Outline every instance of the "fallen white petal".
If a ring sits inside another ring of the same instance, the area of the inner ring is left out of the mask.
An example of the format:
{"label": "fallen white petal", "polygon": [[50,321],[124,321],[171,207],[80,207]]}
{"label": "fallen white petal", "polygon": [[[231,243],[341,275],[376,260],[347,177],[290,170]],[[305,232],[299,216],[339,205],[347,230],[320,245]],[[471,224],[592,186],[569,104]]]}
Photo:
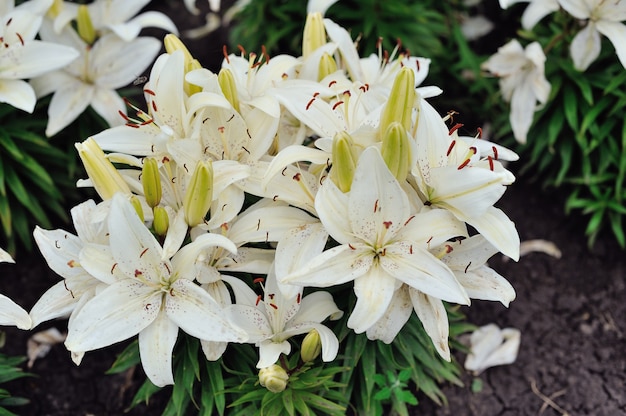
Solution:
{"label": "fallen white petal", "polygon": [[480,328],[473,332],[470,338],[470,353],[467,358],[464,365],[466,370],[479,374],[488,368],[500,365],[511,364],[516,360],[520,345],[521,333],[518,329],[510,328],[500,329],[496,324],[489,324]]}

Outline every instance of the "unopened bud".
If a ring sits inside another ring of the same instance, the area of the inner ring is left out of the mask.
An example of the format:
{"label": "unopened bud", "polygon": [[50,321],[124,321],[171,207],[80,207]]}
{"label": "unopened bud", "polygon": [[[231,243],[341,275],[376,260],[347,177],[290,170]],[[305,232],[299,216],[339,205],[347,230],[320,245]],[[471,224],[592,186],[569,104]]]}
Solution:
{"label": "unopened bud", "polygon": [[130,189],[128,185],[117,170],[105,155],[93,138],[89,138],[82,143],[76,143],[75,146],[88,175],[91,180],[96,191],[104,201],[113,197],[116,192],[121,192],[127,194],[131,193]]}
{"label": "unopened bud", "polygon": [[48,17],[52,19],[54,19],[60,14],[63,9],[63,0],[54,0],[52,5],[50,7],[47,12]]}
{"label": "unopened bud", "polygon": [[318,12],[314,12],[307,15],[303,33],[303,44],[302,48],[303,54],[303,58],[306,59],[314,51],[326,43],[326,33],[323,21],[323,15]]}
{"label": "unopened bud", "polygon": [[130,199],[131,204],[134,208],[142,222],[145,220],[143,209],[140,201],[134,194]]}
{"label": "unopened bud", "polygon": [[262,386],[267,388],[271,392],[276,393],[280,393],[286,389],[289,377],[286,371],[280,366],[276,364],[268,367],[262,368],[259,372],[259,381]]}
{"label": "unopened bud", "polygon": [[301,357],[302,361],[306,362],[310,362],[315,360],[319,356],[321,352],[321,339],[319,334],[317,330],[312,329],[305,337],[302,343],[301,350]]}
{"label": "unopened bud", "polygon": [[406,130],[411,130],[412,116],[413,109],[417,96],[415,89],[415,76],[413,71],[409,68],[403,67],[396,76],[387,102],[381,116],[380,125],[381,133],[385,132],[390,124],[395,121],[400,122]]}
{"label": "unopened bud", "polygon": [[96,32],[93,25],[87,6],[83,4],[78,7],[77,20],[77,30],[79,35],[87,44],[91,45],[95,42],[96,38]]}
{"label": "unopened bud", "polygon": [[184,206],[185,220],[191,228],[203,222],[211,206],[213,195],[213,168],[211,160],[198,162],[187,187],[184,198]]}
{"label": "unopened bud", "polygon": [[162,191],[158,163],[155,158],[148,157],[144,159],[142,168],[141,181],[145,198],[148,205],[153,208],[159,204],[161,199],[161,193]]}
{"label": "unopened bud", "polygon": [[157,235],[161,236],[165,236],[169,228],[169,217],[165,208],[160,206],[158,206],[153,208],[153,216],[154,214],[153,225],[154,231]]}
{"label": "unopened bud", "polygon": [[234,77],[231,71],[227,68],[222,68],[218,74],[218,81],[221,89],[224,96],[231,104],[238,113],[240,110],[239,102],[237,93],[237,89]]}
{"label": "unopened bud", "polygon": [[[200,69],[202,67],[198,60],[194,58],[181,40],[175,35],[170,33],[164,37],[164,43],[165,49],[168,54],[171,54],[179,50],[183,52],[184,56],[184,70],[185,74],[196,69]],[[184,87],[186,94],[190,96],[201,91],[201,87],[189,83],[185,80]]]}
{"label": "unopened bud", "polygon": [[409,173],[411,156],[409,137],[405,128],[398,122],[392,122],[387,129],[382,138],[382,142],[381,153],[384,161],[391,172],[399,181],[404,181]]}
{"label": "unopened bud", "polygon": [[347,132],[343,131],[338,133],[334,136],[332,147],[332,167],[330,173],[330,177],[338,188],[345,193],[350,190],[356,167],[357,157],[355,157],[353,139]]}
{"label": "unopened bud", "polygon": [[337,71],[337,65],[333,57],[328,53],[324,53],[321,57],[319,64],[318,77],[318,81],[320,81],[330,74],[331,74]]}

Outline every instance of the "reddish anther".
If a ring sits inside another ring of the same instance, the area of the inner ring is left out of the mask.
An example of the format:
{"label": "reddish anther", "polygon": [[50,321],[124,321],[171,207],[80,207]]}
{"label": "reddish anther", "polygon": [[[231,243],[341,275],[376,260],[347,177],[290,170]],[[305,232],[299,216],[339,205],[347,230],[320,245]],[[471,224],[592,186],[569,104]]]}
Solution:
{"label": "reddish anther", "polygon": [[415,215],[410,216],[405,222],[404,225],[405,227],[409,222],[415,218]]}
{"label": "reddish anther", "polygon": [[269,303],[269,304],[273,309],[278,310],[278,306],[272,303]]}
{"label": "reddish anther", "polygon": [[134,277],[137,277],[142,275],[142,272],[140,270],[136,269],[134,272]]}
{"label": "reddish anther", "polygon": [[154,112],[158,112],[157,106],[155,101],[151,101],[152,109],[153,107]]}
{"label": "reddish anther", "polygon": [[227,45],[224,44],[222,50],[224,56],[227,63],[230,64],[230,62],[228,54]]}
{"label": "reddish anther", "polygon": [[139,258],[141,258],[149,249],[150,248],[145,248],[140,254]]}
{"label": "reddish anther", "polygon": [[469,164],[470,160],[469,158],[467,159],[456,168],[459,170],[461,170],[462,169]]}
{"label": "reddish anther", "polygon": [[16,36],[18,37],[20,42],[22,45],[23,46],[25,44],[23,39],[21,35],[20,34],[16,32]]}
{"label": "reddish anther", "polygon": [[300,181],[301,179],[301,172],[300,174],[299,172],[295,174],[292,178],[292,179],[296,181]]}
{"label": "reddish anther", "polygon": [[344,103],[344,101],[338,101],[333,105],[332,109],[334,110],[340,105]]}
{"label": "reddish anther", "polygon": [[448,150],[447,151],[446,156],[449,156],[453,149],[456,143],[456,142],[454,139],[449,146]]}
{"label": "reddish anther", "polygon": [[487,156],[489,157],[486,159],[488,159],[489,167],[491,171],[494,171],[494,167],[493,158],[491,156]]}
{"label": "reddish anther", "polygon": [[254,284],[263,283],[265,279],[260,277],[259,278],[255,278],[253,281]]}
{"label": "reddish anther", "polygon": [[388,229],[389,229],[393,222],[391,221],[384,221],[383,224],[387,230]]}
{"label": "reddish anther", "polygon": [[156,94],[153,90],[149,89],[148,90],[147,88],[143,90],[144,92],[145,93],[152,96],[156,96]]}
{"label": "reddish anther", "polygon": [[494,146],[492,146],[492,150],[494,155],[494,159],[497,160],[498,160],[498,151],[496,147]]}
{"label": "reddish anther", "polygon": [[113,274],[115,269],[118,264],[119,263],[114,263],[110,271],[111,274]]}
{"label": "reddish anther", "polygon": [[301,300],[301,293],[299,293],[297,294],[297,298],[296,301],[297,299],[297,304],[300,304]]}
{"label": "reddish anther", "polygon": [[483,134],[483,132],[482,128],[478,127],[477,130],[478,134],[478,138],[482,138]]}
{"label": "reddish anther", "polygon": [[464,273],[468,273],[467,272],[471,264],[471,260],[465,268]]}
{"label": "reddish anther", "polygon": [[310,110],[309,109],[315,100],[315,97],[314,97],[307,103],[306,108],[306,110]]}
{"label": "reddish anther", "polygon": [[258,295],[255,303],[255,306],[259,306],[258,305],[262,298],[262,295]]}
{"label": "reddish anther", "polygon": [[464,126],[464,124],[460,123],[456,123],[449,131],[449,135],[451,135],[460,128]]}

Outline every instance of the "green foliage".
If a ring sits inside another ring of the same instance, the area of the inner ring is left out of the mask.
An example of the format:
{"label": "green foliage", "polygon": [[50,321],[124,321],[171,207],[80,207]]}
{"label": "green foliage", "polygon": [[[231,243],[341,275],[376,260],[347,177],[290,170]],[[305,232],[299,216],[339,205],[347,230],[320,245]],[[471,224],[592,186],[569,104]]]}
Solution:
{"label": "green foliage", "polygon": [[556,15],[552,24],[537,30],[538,34],[526,33],[530,40],[536,40],[545,45],[551,45],[546,63],[546,77],[552,85],[551,95],[546,106],[535,114],[535,120],[529,132],[527,145],[519,146],[524,166],[521,173],[541,182],[544,187],[557,187],[565,190],[568,195],[565,206],[567,214],[576,211],[588,217],[585,233],[591,248],[601,232],[608,229],[622,248],[626,248],[626,240],[622,224],[626,212],[624,182],[626,174],[626,126],[623,115],[626,110],[626,73],[616,57],[611,44],[605,40],[602,47],[602,54],[587,71],[581,73],[574,68],[569,53],[568,23],[563,16]]}
{"label": "green foliage", "polygon": [[[25,377],[30,376],[31,374],[23,372],[19,365],[25,361],[25,357],[12,357],[4,354],[0,354],[0,384]],[[13,397],[9,391],[3,388],[0,388],[0,416],[14,416],[15,414],[5,408],[10,407],[21,406],[29,403],[29,399],[18,397]]]}

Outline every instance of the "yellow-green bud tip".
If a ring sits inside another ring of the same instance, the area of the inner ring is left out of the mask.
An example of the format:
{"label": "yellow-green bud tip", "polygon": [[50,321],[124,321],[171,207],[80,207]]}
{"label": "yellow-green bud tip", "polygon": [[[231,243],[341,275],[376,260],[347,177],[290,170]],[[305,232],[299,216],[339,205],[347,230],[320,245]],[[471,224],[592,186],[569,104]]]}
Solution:
{"label": "yellow-green bud tip", "polygon": [[218,81],[223,94],[237,112],[241,111],[240,110],[239,102],[237,93],[237,89],[234,77],[231,71],[227,68],[222,68],[218,74]]}
{"label": "yellow-green bud tip", "polygon": [[203,222],[211,206],[213,195],[213,168],[211,160],[198,162],[187,187],[184,198],[184,208],[185,220],[191,228]]}
{"label": "yellow-green bud tip", "polygon": [[323,15],[318,12],[314,12],[307,15],[303,33],[303,44],[302,48],[303,54],[303,59],[309,57],[312,52],[326,43],[326,34],[323,21]]}
{"label": "yellow-green bud tip", "polygon": [[148,157],[144,159],[143,164],[141,177],[141,181],[144,192],[144,195],[147,203],[152,209],[160,203],[162,190],[158,164],[157,160],[154,158]]}
{"label": "yellow-green bud tip", "polygon": [[138,196],[133,195],[130,199],[130,201],[142,222],[143,222],[145,218],[141,202],[137,197]]}
{"label": "yellow-green bud tip", "polygon": [[287,386],[289,377],[286,371],[280,366],[276,364],[268,367],[262,368],[259,372],[259,381],[261,385],[266,388],[271,392],[275,393],[279,393],[285,390]]}
{"label": "yellow-green bud tip", "polygon": [[169,228],[169,217],[165,208],[160,206],[158,206],[153,208],[154,219],[153,222],[153,228],[155,233],[160,236],[165,236]]}
{"label": "yellow-green bud tip", "polygon": [[87,5],[83,5],[78,6],[77,20],[77,31],[79,35],[87,44],[91,45],[95,42],[96,38],[96,32],[93,25],[88,9]]}
{"label": "yellow-green bud tip", "polygon": [[318,81],[320,81],[330,74],[331,74],[337,71],[337,65],[333,57],[328,53],[324,53],[321,57],[319,64]]}
{"label": "yellow-green bud tip", "polygon": [[385,132],[390,124],[394,121],[400,122],[407,131],[411,129],[413,107],[414,107],[417,96],[415,89],[415,76],[414,71],[407,67],[403,67],[397,75],[394,81],[389,97],[382,114],[380,124],[381,132]]}
{"label": "yellow-green bud tip", "polygon": [[89,138],[82,143],[76,143],[75,146],[78,151],[81,160],[86,170],[87,174],[91,180],[96,191],[104,201],[113,197],[116,192],[121,192],[127,194],[131,194],[130,188],[117,170],[105,155],[93,138]]}
{"label": "yellow-green bud tip", "polygon": [[321,339],[319,334],[317,330],[312,329],[305,337],[302,343],[301,350],[301,357],[302,361],[306,362],[310,362],[316,359],[320,355],[321,351]]}
{"label": "yellow-green bud tip", "polygon": [[381,154],[387,166],[393,175],[400,181],[404,181],[409,173],[411,156],[411,149],[409,141],[410,140],[406,130],[402,124],[398,122],[392,122],[387,129],[382,138]]}
{"label": "yellow-green bud tip", "polygon": [[347,132],[343,131],[338,133],[334,136],[332,147],[332,167],[330,173],[330,177],[338,188],[344,193],[350,190],[356,167],[357,158],[355,152],[353,139]]}

